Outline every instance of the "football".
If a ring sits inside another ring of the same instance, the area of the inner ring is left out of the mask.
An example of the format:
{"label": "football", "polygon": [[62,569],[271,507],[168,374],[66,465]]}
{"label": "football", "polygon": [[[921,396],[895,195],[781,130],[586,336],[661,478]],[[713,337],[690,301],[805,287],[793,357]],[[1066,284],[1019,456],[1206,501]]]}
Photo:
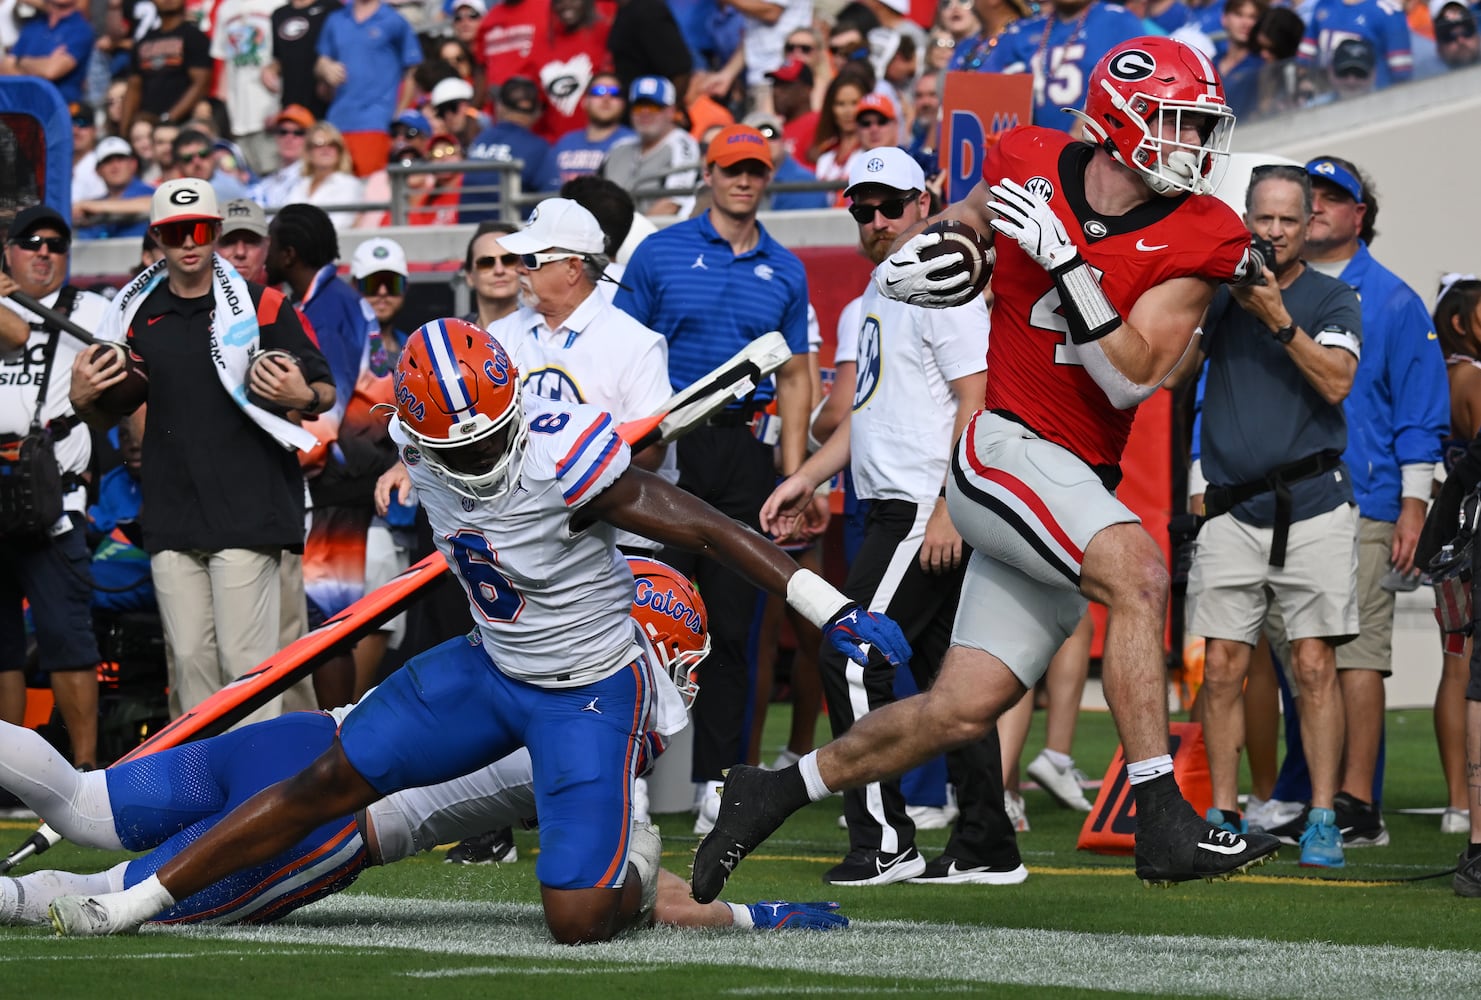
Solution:
{"label": "football", "polygon": [[940,259],[942,265],[931,272],[930,277],[940,279],[963,273],[969,277],[970,296],[964,296],[963,302],[984,291],[991,277],[996,256],[995,250],[987,239],[972,226],[956,220],[943,220],[924,229],[923,234],[941,234],[941,241],[920,251],[920,259],[924,261]]}
{"label": "football", "polygon": [[252,375],[258,366],[269,359],[284,360],[296,367],[301,367],[299,360],[293,353],[282,349],[266,349],[255,352],[249,363],[246,382],[248,400],[255,405],[271,412],[280,415],[288,411],[282,406],[259,396],[251,389]]}
{"label": "football", "polygon": [[90,360],[96,360],[109,351],[114,353],[125,367],[125,378],[102,391],[94,404],[97,409],[112,417],[121,418],[132,413],[147,400],[149,385],[149,375],[147,366],[141,358],[121,343],[97,343],[88,348]]}

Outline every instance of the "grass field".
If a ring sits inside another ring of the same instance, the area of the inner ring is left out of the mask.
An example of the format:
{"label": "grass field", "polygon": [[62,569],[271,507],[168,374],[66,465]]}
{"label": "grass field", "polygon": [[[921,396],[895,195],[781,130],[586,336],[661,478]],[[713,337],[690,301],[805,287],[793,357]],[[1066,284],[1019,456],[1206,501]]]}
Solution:
{"label": "grass field", "polygon": [[[1397,712],[1389,714],[1387,808],[1392,847],[1350,851],[1342,873],[1316,877],[1296,865],[1296,848],[1241,881],[1147,890],[1133,877],[1130,860],[1082,854],[1074,846],[1082,816],[1058,809],[1043,792],[1026,792],[1032,831],[1019,837],[1031,878],[1015,887],[901,885],[847,890],[823,887],[818,877],[846,848],[836,798],[802,811],[739,869],[726,894],[731,900],[839,898],[854,926],[831,934],[655,930],[608,945],[571,949],[551,945],[541,923],[533,874],[535,834],[517,834],[520,858],[513,866],[445,866],[439,853],[365,873],[353,889],[267,928],[160,929],[121,939],[63,941],[40,929],[0,929],[0,997],[93,998],[121,991],[151,1000],[200,996],[551,997],[1022,996],[1061,998],[1103,993],[1170,996],[1431,998],[1474,995],[1481,980],[1481,902],[1454,897],[1448,876],[1408,881],[1452,867],[1465,838],[1439,835],[1437,816],[1399,813],[1445,802],[1428,712]],[[1076,755],[1089,773],[1104,769],[1116,742],[1108,715],[1086,714],[1077,740]],[[657,818],[666,832],[665,866],[687,875],[691,819],[678,815]],[[62,845],[43,858],[49,867],[103,868],[117,857]],[[0,821],[0,847],[8,851],[31,827]],[[928,857],[945,845],[945,831],[920,833],[919,844]],[[785,732],[784,711],[772,713],[768,755]],[[1042,745],[1041,718],[1029,740],[1030,756]]]}

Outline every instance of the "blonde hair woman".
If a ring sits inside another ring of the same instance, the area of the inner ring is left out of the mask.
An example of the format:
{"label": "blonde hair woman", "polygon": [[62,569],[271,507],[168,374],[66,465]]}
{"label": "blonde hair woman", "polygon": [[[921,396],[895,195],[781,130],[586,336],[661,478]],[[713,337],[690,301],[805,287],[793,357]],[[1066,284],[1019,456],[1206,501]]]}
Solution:
{"label": "blonde hair woman", "polygon": [[[289,191],[286,203],[307,203],[329,210],[336,206],[354,204],[363,200],[364,183],[353,174],[351,161],[343,135],[335,126],[327,122],[318,122],[307,131],[305,153],[301,162],[302,175]],[[328,211],[336,229],[348,229],[354,226],[358,212],[353,210]]]}

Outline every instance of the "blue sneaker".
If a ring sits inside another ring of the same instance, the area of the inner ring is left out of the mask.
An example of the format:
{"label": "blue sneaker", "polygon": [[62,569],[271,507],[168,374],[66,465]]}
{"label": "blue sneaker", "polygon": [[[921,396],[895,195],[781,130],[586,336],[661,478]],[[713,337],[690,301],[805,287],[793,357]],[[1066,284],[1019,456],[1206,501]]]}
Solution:
{"label": "blue sneaker", "polygon": [[1222,811],[1212,806],[1205,815],[1206,822],[1218,829],[1225,831],[1231,834],[1238,835],[1249,832],[1246,822],[1242,816],[1237,824],[1226,819]]}
{"label": "blue sneaker", "polygon": [[848,927],[849,923],[848,917],[836,912],[841,904],[834,902],[818,902],[798,903],[783,901],[768,901],[746,905],[751,915],[754,927],[759,930],[784,929],[817,930],[824,931]]}
{"label": "blue sneaker", "polygon": [[1309,812],[1306,827],[1300,838],[1301,853],[1299,862],[1302,867],[1339,868],[1345,867],[1342,834],[1335,821],[1335,813],[1333,809],[1312,808]]}

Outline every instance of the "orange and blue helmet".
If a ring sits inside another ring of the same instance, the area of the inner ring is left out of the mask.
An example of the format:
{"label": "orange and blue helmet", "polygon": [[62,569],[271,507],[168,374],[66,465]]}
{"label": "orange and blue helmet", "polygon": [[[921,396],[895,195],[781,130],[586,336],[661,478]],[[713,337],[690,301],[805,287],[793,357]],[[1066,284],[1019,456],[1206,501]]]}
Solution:
{"label": "orange and blue helmet", "polygon": [[654,649],[662,665],[671,675],[688,709],[698,692],[697,666],[709,655],[711,647],[705,606],[693,584],[686,576],[667,564],[651,558],[627,556],[635,584],[632,614]]}

